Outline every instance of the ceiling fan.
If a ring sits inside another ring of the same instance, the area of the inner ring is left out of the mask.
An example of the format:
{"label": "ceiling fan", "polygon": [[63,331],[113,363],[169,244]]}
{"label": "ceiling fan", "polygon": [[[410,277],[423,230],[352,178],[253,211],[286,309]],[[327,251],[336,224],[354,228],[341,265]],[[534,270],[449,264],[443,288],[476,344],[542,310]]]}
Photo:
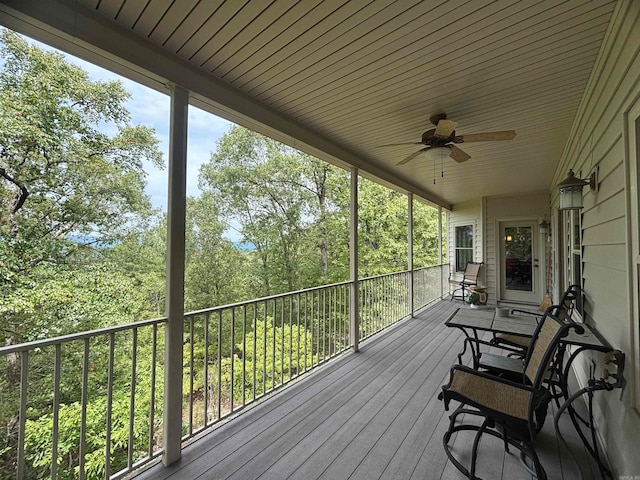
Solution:
{"label": "ceiling fan", "polygon": [[423,152],[427,152],[427,154],[439,154],[441,158],[447,155],[460,164],[472,158],[454,144],[476,142],[510,140],[514,138],[516,134],[514,130],[480,133],[456,136],[455,129],[458,123],[448,119],[445,113],[440,113],[430,117],[431,123],[437,128],[428,130],[423,133],[421,142],[415,142],[380,145],[383,147],[389,146],[412,145],[426,145],[425,147],[413,153],[399,162],[397,165],[404,165],[418,156]]}

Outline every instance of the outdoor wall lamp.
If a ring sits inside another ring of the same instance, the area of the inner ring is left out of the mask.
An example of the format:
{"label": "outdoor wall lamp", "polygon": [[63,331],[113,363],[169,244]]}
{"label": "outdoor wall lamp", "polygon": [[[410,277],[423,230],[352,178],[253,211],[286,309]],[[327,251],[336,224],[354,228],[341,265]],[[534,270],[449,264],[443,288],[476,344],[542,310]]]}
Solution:
{"label": "outdoor wall lamp", "polygon": [[570,169],[567,178],[560,182],[557,186],[560,192],[560,210],[578,210],[583,208],[583,199],[582,192],[584,186],[589,185],[591,190],[597,192],[598,189],[597,176],[598,169],[596,168],[587,179],[581,179],[576,177],[572,169]]}
{"label": "outdoor wall lamp", "polygon": [[539,233],[542,234],[549,234],[550,232],[550,223],[545,220],[547,219],[543,219],[543,220],[539,225]]}

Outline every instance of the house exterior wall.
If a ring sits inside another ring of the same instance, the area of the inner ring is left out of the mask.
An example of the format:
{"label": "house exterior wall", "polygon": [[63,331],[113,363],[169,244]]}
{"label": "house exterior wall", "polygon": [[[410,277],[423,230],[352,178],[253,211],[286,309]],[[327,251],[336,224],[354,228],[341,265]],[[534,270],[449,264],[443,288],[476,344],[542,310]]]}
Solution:
{"label": "house exterior wall", "polygon": [[[632,265],[630,253],[631,233],[628,228],[630,211],[629,186],[636,183],[628,176],[629,162],[638,160],[628,158],[627,112],[638,103],[640,96],[640,1],[624,0],[619,2],[575,120],[572,133],[554,178],[554,185],[563,179],[571,167],[580,178],[586,178],[594,168],[599,167],[599,192],[593,192],[586,186],[583,192],[584,207],[581,213],[582,239],[583,284],[585,293],[585,321],[591,323],[614,346],[627,354],[625,375],[629,384],[622,390],[595,395],[595,411],[598,430],[616,476],[640,476],[640,416],[638,412],[637,384],[640,372],[637,348],[638,342],[638,320],[633,314]],[[588,359],[580,356],[575,372],[585,383]],[[554,188],[551,193],[552,210],[556,211],[559,205],[559,192]],[[564,285],[555,285],[555,292],[563,289]],[[561,264],[562,259],[556,259],[555,264]]]}
{"label": "house exterior wall", "polygon": [[[499,299],[500,271],[499,250],[500,246],[498,238],[499,232],[499,222],[504,221],[510,221],[534,219],[538,224],[544,216],[549,214],[549,195],[547,191],[533,194],[517,196],[509,196],[489,197],[485,198],[485,218],[483,222],[485,226],[484,242],[485,246],[486,285],[488,289],[489,298],[495,303]],[[538,238],[536,256],[539,260],[540,269],[544,269],[544,243]],[[544,273],[542,270],[539,275],[541,288],[544,278]],[[545,292],[542,288],[540,299]]]}

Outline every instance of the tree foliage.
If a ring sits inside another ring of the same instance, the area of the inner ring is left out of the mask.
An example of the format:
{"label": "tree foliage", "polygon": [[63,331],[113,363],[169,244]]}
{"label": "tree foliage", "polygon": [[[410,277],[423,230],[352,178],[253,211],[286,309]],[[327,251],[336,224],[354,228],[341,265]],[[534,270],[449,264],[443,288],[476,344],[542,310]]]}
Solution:
{"label": "tree foliage", "polygon": [[[6,253],[0,267],[0,281],[11,284],[30,275],[33,267],[44,262],[62,262],[85,244],[99,242],[106,244],[116,241],[128,230],[137,215],[148,213],[150,206],[144,191],[145,181],[142,161],[149,160],[160,167],[162,161],[153,130],[147,127],[131,125],[125,105],[129,95],[119,82],[90,81],[84,71],[66,61],[61,54],[44,51],[30,44],[15,34],[3,29],[0,36],[3,69],[0,75],[0,194],[4,207],[0,212],[0,249]],[[107,132],[110,128],[116,131],[111,136]]]}

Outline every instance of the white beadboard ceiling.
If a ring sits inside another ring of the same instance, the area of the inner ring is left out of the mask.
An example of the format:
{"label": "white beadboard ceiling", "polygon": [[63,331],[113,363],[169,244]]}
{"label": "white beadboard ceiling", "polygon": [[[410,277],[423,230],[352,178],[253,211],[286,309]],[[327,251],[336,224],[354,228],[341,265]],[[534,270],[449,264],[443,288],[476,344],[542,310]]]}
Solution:
{"label": "white beadboard ceiling", "polygon": [[[80,0],[76,3],[60,1],[72,9],[85,9],[85,14],[105,18],[130,32],[129,40],[152,45],[171,58],[177,56],[202,72],[243,93],[287,119],[375,167],[372,172],[382,172],[416,186],[449,205],[488,195],[503,195],[548,190],[572,126],[573,120],[615,7],[615,1],[581,0],[558,1],[328,0]],[[422,132],[430,128],[429,116],[443,111],[458,124],[457,135],[515,129],[515,140],[458,145],[473,158],[460,165],[447,156],[441,166],[430,162],[422,155],[402,167],[395,164],[421,146],[377,147],[382,144],[420,141]],[[21,1],[1,2],[21,11]]]}

